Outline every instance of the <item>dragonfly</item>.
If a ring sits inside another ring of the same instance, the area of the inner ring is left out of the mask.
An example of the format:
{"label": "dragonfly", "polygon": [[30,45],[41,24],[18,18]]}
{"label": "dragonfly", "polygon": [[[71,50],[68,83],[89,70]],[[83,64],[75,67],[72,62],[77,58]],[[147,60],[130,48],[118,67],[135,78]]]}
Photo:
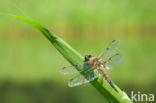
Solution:
{"label": "dragonfly", "polygon": [[101,75],[110,85],[116,92],[118,92],[110,78],[108,76],[105,70],[106,69],[110,69],[116,66],[122,61],[123,57],[124,56],[118,53],[115,53],[117,50],[120,44],[120,40],[113,40],[103,52],[97,57],[93,56],[89,54],[85,55],[84,60],[84,62],[76,65],[74,66],[70,66],[64,67],[59,71],[63,74],[73,74],[80,73],[74,77],[73,78],[69,80],[68,86],[71,87],[73,87],[81,85],[85,83],[86,83],[90,82],[94,80],[99,76]]}

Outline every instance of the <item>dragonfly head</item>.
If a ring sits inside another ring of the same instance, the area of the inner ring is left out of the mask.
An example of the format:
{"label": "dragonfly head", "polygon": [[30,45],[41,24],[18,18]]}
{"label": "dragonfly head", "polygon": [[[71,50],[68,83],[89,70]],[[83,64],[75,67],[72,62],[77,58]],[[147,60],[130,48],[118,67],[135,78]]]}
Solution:
{"label": "dragonfly head", "polygon": [[86,55],[85,56],[85,61],[89,61],[92,56],[93,55],[88,54]]}

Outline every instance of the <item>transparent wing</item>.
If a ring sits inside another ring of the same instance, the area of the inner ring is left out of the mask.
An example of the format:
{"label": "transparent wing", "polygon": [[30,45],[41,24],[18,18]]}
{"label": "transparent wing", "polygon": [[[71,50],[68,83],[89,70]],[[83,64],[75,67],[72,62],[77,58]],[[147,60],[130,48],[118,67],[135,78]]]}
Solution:
{"label": "transparent wing", "polygon": [[69,81],[68,86],[71,87],[82,85],[82,84],[87,83],[95,79],[96,79],[99,74],[100,73],[96,70],[90,69],[92,70],[90,70],[86,72],[82,75],[80,74],[73,78]]}
{"label": "transparent wing", "polygon": [[116,54],[107,60],[105,64],[104,63],[104,67],[107,69],[110,69],[116,66],[122,61],[123,57],[123,55],[116,53],[118,54]]}
{"label": "transparent wing", "polygon": [[118,48],[120,44],[120,40],[113,40],[109,45],[99,56],[99,58],[100,56],[102,60],[106,60],[107,59],[114,54],[114,53]]}
{"label": "transparent wing", "polygon": [[[81,72],[89,68],[91,66],[87,63],[81,63],[83,64],[79,64],[74,66],[63,67],[60,71],[60,73],[65,74],[72,74],[76,73]],[[76,68],[81,68],[79,69]]]}

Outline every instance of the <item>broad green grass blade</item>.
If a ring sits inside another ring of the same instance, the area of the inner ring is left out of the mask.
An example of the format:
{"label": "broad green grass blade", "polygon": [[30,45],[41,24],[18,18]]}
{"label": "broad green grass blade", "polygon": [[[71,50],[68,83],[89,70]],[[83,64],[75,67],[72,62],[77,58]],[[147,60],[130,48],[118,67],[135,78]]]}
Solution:
{"label": "broad green grass blade", "polygon": [[[32,25],[36,28],[42,32],[42,33],[54,46],[65,58],[68,61],[73,65],[75,65],[83,62],[84,60],[83,56],[82,56],[74,49],[64,41],[60,38],[41,25],[38,23],[30,19],[23,17],[9,14],[9,15],[6,16],[10,16],[26,22]],[[114,84],[118,91],[119,91],[118,93],[112,88],[111,87],[107,82],[102,76],[99,76],[97,79],[91,82],[90,82],[104,97],[109,103],[132,103],[128,96]],[[79,69],[81,68],[76,68]]]}

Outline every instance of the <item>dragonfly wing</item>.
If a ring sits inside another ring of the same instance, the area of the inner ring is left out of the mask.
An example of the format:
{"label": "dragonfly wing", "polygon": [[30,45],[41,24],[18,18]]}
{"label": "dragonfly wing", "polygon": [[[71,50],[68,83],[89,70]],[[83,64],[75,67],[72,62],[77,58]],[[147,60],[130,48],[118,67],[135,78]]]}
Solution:
{"label": "dragonfly wing", "polygon": [[[79,64],[74,66],[63,67],[60,71],[60,73],[65,74],[72,74],[76,73],[81,72],[89,68],[90,66],[90,65],[86,63],[81,63],[83,64]],[[79,68],[81,69],[78,69]]]}
{"label": "dragonfly wing", "polygon": [[109,45],[99,56],[99,58],[100,56],[102,60],[106,60],[107,59],[114,54],[114,53],[118,48],[120,44],[120,40],[113,40]]}
{"label": "dragonfly wing", "polygon": [[123,57],[123,55],[116,53],[118,54],[116,54],[107,60],[105,64],[104,63],[104,67],[107,69],[110,69],[116,66],[122,61]]}
{"label": "dragonfly wing", "polygon": [[91,70],[86,72],[82,75],[80,74],[73,78],[69,81],[68,86],[71,87],[82,85],[82,84],[87,83],[95,79],[96,79],[99,74],[98,72],[92,69]]}

